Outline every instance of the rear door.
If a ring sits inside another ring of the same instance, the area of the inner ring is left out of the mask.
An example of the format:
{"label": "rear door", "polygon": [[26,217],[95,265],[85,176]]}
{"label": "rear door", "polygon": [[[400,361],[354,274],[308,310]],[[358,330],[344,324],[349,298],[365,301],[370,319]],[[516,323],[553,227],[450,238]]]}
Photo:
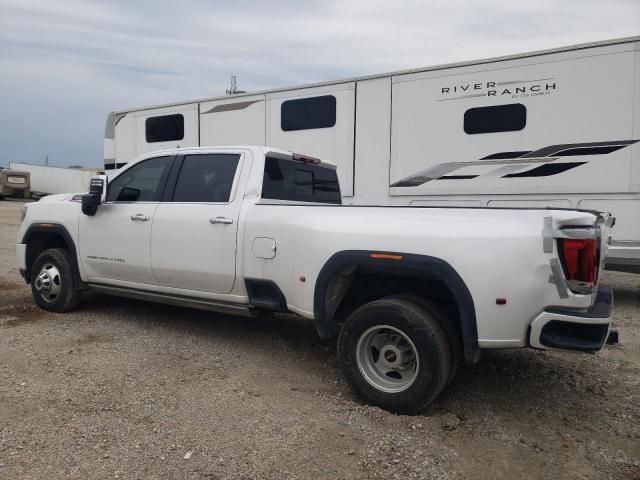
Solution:
{"label": "rear door", "polygon": [[158,208],[155,215],[151,240],[151,260],[153,271],[160,285],[189,290],[212,293],[228,293],[232,290],[235,279],[236,259],[236,240],[242,195],[236,193],[244,157],[243,153],[197,153],[179,157],[179,171],[175,186]]}

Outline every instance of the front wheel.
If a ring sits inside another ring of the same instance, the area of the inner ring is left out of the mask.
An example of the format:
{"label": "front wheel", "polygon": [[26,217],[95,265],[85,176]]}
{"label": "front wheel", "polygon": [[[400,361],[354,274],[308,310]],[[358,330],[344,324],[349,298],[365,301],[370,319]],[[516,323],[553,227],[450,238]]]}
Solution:
{"label": "front wheel", "polygon": [[341,330],[338,341],[338,359],[344,375],[355,391],[367,401],[380,407],[397,413],[410,414],[416,413],[431,403],[445,387],[450,373],[452,356],[450,344],[445,333],[432,313],[419,304],[404,299],[390,297],[369,303],[354,311],[346,320]]}
{"label": "front wheel", "polygon": [[74,274],[71,259],[67,250],[56,248],[44,250],[36,259],[31,270],[31,288],[34,299],[40,308],[55,312],[66,312],[72,310],[78,305],[80,298],[80,292],[74,286]]}

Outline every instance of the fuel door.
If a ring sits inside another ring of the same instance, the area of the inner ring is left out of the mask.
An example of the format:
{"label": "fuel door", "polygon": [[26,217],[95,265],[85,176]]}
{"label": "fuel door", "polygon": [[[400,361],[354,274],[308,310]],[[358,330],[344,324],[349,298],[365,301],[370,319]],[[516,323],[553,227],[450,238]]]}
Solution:
{"label": "fuel door", "polygon": [[253,242],[252,248],[254,256],[258,258],[271,259],[275,257],[277,249],[276,242],[273,238],[269,237],[256,237]]}

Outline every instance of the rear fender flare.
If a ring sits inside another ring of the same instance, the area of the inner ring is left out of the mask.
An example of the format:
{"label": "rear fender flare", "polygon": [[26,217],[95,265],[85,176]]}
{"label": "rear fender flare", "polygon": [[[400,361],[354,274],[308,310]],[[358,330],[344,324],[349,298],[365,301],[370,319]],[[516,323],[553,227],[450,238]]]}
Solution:
{"label": "rear fender flare", "polygon": [[321,269],[316,282],[314,293],[314,321],[317,332],[321,338],[330,338],[335,336],[340,330],[334,318],[327,316],[326,307],[326,298],[327,288],[332,277],[346,267],[355,266],[363,266],[374,267],[376,270],[394,275],[422,276],[428,272],[430,276],[436,278],[444,283],[454,296],[459,314],[464,355],[466,363],[476,363],[479,357],[478,335],[475,308],[472,296],[464,281],[453,267],[442,259],[425,255],[407,254],[399,252],[384,252],[394,256],[401,256],[402,260],[371,258],[372,251],[349,250],[339,252],[330,257]]}

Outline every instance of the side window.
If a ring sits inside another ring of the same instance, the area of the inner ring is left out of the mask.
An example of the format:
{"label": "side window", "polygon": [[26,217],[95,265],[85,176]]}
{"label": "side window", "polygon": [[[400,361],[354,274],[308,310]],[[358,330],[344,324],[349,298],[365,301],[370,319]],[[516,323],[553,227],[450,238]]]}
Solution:
{"label": "side window", "polygon": [[262,198],[302,202],[341,204],[341,198],[337,174],[335,169],[289,160],[266,157],[262,191]]}
{"label": "side window", "polygon": [[518,131],[524,129],[526,125],[526,107],[520,103],[485,107],[472,108],[466,111],[464,115],[464,131],[468,134],[476,134]]}
{"label": "side window", "polygon": [[169,171],[173,161],[173,157],[169,156],[163,156],[142,161],[115,178],[112,182],[109,183],[107,198],[107,202],[134,202],[138,201],[153,202],[160,201]]}
{"label": "side window", "polygon": [[292,131],[333,127],[336,122],[336,98],[332,95],[314,97],[286,101],[281,104],[281,129],[284,131]]}
{"label": "side window", "polygon": [[229,202],[232,187],[240,156],[236,154],[199,154],[199,155],[186,155],[178,177],[173,197],[173,202]]}
{"label": "side window", "polygon": [[184,138],[184,116],[181,114],[173,114],[171,115],[156,116],[147,118],[145,122],[145,131],[147,143],[151,143],[181,140]]}

